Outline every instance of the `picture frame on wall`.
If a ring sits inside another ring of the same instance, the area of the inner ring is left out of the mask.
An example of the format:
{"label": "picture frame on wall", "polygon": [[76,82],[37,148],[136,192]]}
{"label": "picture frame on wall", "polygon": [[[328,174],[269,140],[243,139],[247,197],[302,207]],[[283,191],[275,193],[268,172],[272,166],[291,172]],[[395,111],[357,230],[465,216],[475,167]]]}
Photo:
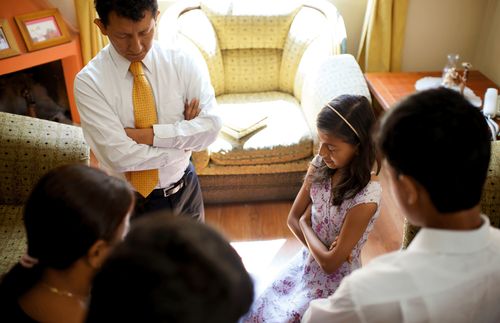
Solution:
{"label": "picture frame on wall", "polygon": [[7,19],[0,19],[0,59],[9,57],[20,54],[20,52],[16,41]]}
{"label": "picture frame on wall", "polygon": [[45,10],[31,13],[15,16],[15,20],[18,26],[22,36],[26,44],[28,51],[33,51],[65,43],[71,41],[71,37],[59,11],[57,8]]}

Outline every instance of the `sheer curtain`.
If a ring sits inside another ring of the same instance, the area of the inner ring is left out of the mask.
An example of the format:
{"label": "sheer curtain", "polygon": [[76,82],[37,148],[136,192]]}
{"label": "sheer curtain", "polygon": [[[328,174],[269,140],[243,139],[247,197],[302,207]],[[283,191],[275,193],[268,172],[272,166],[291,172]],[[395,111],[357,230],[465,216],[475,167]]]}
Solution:
{"label": "sheer curtain", "polygon": [[399,71],[401,66],[401,59],[408,4],[409,0],[369,0],[367,6],[357,59],[361,67],[364,72],[378,72]]}
{"label": "sheer curtain", "polygon": [[83,64],[86,65],[104,46],[108,44],[108,40],[106,36],[103,36],[98,28],[94,23],[94,19],[98,18],[94,6],[94,0],[75,0],[75,9],[80,31],[80,39],[81,43]]}

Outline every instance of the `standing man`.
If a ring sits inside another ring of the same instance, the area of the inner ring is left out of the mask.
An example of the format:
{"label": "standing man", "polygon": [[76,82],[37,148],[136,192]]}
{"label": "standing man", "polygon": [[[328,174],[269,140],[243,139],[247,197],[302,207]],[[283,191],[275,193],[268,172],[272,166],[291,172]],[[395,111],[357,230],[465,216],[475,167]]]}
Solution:
{"label": "standing man", "polygon": [[488,169],[491,151],[490,132],[482,113],[457,92],[446,88],[440,88],[420,92],[408,97],[384,115],[378,133],[377,144],[384,158],[382,184],[411,224],[422,227],[407,249],[394,252],[381,256],[346,277],[333,295],[326,299],[312,300],[301,322],[448,322],[452,323],[487,322],[500,322],[500,230],[491,226],[488,217],[481,213],[479,204]]}
{"label": "standing man", "polygon": [[215,140],[221,127],[221,120],[214,113],[216,102],[206,66],[178,50],[164,48],[153,39],[159,14],[157,0],[95,0],[95,6],[100,18],[94,21],[104,36],[108,36],[110,43],[97,54],[76,77],[74,90],[84,136],[102,166],[111,171],[122,174],[133,185],[137,192],[136,215],[165,208],[171,209],[176,214],[192,214],[200,221],[204,221],[204,207],[198,177],[190,160],[191,152],[204,149]]}

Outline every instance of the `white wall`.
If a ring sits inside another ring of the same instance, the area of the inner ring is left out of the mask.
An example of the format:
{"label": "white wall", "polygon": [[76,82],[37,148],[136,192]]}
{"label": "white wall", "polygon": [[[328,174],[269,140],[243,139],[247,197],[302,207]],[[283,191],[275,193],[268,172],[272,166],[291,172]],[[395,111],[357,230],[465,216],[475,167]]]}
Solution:
{"label": "white wall", "polygon": [[367,2],[369,0],[328,0],[333,3],[341,14],[344,20],[346,26],[347,36],[347,52],[355,56],[356,57],[359,46],[360,37],[364,19]]}
{"label": "white wall", "polygon": [[442,69],[446,62],[447,53],[460,53],[460,61],[469,61],[477,68],[474,58],[480,32],[481,24],[486,0],[414,0],[409,2],[406,30],[403,50],[402,67],[403,71],[417,71],[438,70]]}
{"label": "white wall", "polygon": [[[442,69],[446,61],[446,54],[454,52],[459,53],[462,61],[466,60],[473,64],[473,69],[478,69],[500,86],[500,0],[409,0],[409,5],[403,50],[402,65],[403,71],[426,71]],[[344,18],[347,31],[347,52],[356,56],[368,0],[329,0],[335,5]],[[53,5],[58,7],[67,21],[77,27],[74,5],[73,1],[65,0],[49,0]],[[158,0],[160,9],[163,13],[175,0]]]}
{"label": "white wall", "polygon": [[[71,26],[68,26],[74,30],[78,30],[78,23],[76,17],[75,9],[74,0],[47,0],[55,7],[57,7],[66,21]],[[1,1],[11,1],[9,0],[0,0]]]}
{"label": "white wall", "polygon": [[500,86],[500,1],[496,0],[486,0],[485,11],[484,17],[480,31],[478,43],[473,62],[475,62],[477,68],[499,86]]}
{"label": "white wall", "polygon": [[446,62],[447,53],[460,53],[460,61],[467,61],[472,63],[474,69],[479,70],[498,85],[500,85],[500,0],[410,0],[409,5],[407,23],[403,50],[402,67],[403,71],[426,71],[442,69]]}

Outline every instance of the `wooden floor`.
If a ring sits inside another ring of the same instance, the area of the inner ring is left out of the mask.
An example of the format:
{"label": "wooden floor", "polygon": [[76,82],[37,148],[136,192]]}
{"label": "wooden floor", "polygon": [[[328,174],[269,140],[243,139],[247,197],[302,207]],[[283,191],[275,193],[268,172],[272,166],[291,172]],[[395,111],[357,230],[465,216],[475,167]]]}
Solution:
{"label": "wooden floor", "polygon": [[[214,227],[229,239],[240,254],[248,270],[257,276],[270,275],[277,272],[302,246],[293,236],[287,227],[286,219],[293,201],[279,201],[275,202],[206,205],[206,223]],[[377,256],[400,248],[403,226],[403,218],[392,203],[390,198],[386,196],[384,191],[381,204],[381,213],[361,253],[362,263],[365,264]],[[264,282],[270,277],[257,277]]]}

